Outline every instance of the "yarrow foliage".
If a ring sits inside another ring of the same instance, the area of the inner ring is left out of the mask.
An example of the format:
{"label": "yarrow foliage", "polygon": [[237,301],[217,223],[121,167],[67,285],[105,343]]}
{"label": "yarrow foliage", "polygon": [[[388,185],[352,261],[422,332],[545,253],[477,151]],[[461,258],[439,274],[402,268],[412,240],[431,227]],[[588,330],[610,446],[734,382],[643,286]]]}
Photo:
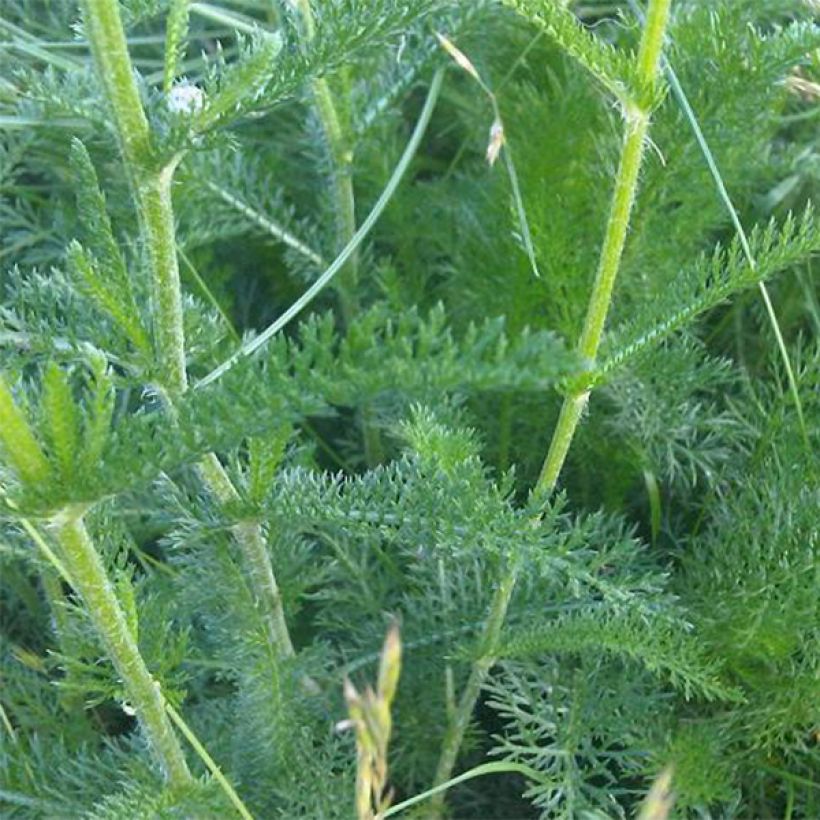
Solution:
{"label": "yarrow foliage", "polygon": [[814,817],[820,815],[818,722],[820,319],[815,266],[820,237],[815,209],[820,37],[816,5],[799,0],[588,2],[557,0],[310,0],[197,2],[161,0],[8,0],[0,17],[0,633],[0,815],[13,818],[393,817]]}

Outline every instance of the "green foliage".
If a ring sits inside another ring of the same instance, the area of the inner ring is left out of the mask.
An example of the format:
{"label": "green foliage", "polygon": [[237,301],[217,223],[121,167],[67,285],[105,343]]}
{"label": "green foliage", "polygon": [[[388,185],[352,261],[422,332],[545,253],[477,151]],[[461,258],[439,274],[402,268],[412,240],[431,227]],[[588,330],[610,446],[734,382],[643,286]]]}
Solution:
{"label": "green foliage", "polygon": [[[389,770],[394,805],[432,787],[465,697],[467,705],[452,775],[495,758],[525,766],[529,778],[495,774],[447,788],[445,817],[633,817],[657,773],[672,763],[677,818],[820,816],[817,740],[820,386],[817,189],[818,21],[813,5],[794,0],[674,0],[665,48],[749,236],[750,263],[683,112],[661,82],[647,83],[635,65],[641,26],[631,2],[345,0],[301,2],[120,0],[133,73],[150,128],[150,155],[131,165],[120,154],[110,107],[73,1],[9,0],[0,16],[0,696],[0,814],[11,818],[232,817],[238,808],[211,768],[166,718],[191,775],[173,783],[155,740],[172,705],[254,818],[353,817],[357,770],[355,738],[343,729],[345,678],[361,691],[375,678],[386,626],[398,621],[404,658],[392,713]],[[627,115],[652,112],[634,206],[598,362],[582,362],[575,350],[592,289]],[[351,182],[355,227],[361,225],[393,173],[436,67],[448,67],[432,120],[395,194],[354,255],[357,277],[340,276],[278,334],[224,372],[217,368],[279,318],[332,263],[340,245],[339,178]],[[60,528],[78,519],[87,533],[100,584],[136,653],[125,665],[92,602],[66,570],[73,556]],[[531,496],[562,402],[591,390],[554,494],[540,511]],[[481,89],[438,46],[437,31],[462,50],[495,95],[520,189],[484,158],[494,113]],[[176,297],[187,386],[168,393],[158,381],[169,335],[160,323]],[[151,210],[135,203],[157,189],[166,194],[168,245],[159,285]],[[758,285],[766,282],[805,417],[805,437]],[[133,678],[135,658],[142,662],[161,717],[151,724]],[[539,275],[534,275],[518,206],[525,210]],[[174,241],[183,283],[175,291]]]}
{"label": "green foliage", "polygon": [[281,39],[277,36],[260,33],[255,39],[249,42],[240,42],[240,52],[236,62],[226,67],[221,59],[217,64],[221,70],[212,69],[205,83],[205,104],[202,112],[193,117],[192,128],[196,131],[205,131],[242,114],[264,96],[268,84],[277,74],[277,58],[282,48]]}
{"label": "green foliage", "polygon": [[612,46],[590,32],[566,5],[552,0],[507,0],[506,4],[512,7],[548,34],[564,51],[575,59],[624,106],[641,102],[645,92],[637,75],[634,57]]}
{"label": "green foliage", "polygon": [[683,690],[687,698],[697,694],[707,699],[740,697],[722,684],[695,641],[681,628],[678,620],[670,620],[662,615],[653,623],[628,613],[609,616],[571,616],[553,621],[546,629],[542,626],[537,629],[513,632],[505,637],[503,653],[505,657],[516,658],[553,653],[617,653],[643,664],[651,672],[669,677],[672,683]]}
{"label": "green foliage", "polygon": [[166,27],[166,35],[164,61],[163,90],[167,94],[170,90],[178,73],[178,65],[184,58],[187,45],[185,41],[188,35],[189,27],[189,0],[176,0],[170,4]]}
{"label": "green foliage", "polygon": [[71,166],[76,184],[78,216],[90,254],[78,242],[72,242],[68,249],[68,264],[81,288],[103,313],[110,316],[138,351],[146,354],[150,347],[149,337],[142,324],[132,284],[123,255],[114,237],[103,194],[100,190],[96,173],[87,149],[80,140],[75,139],[71,146]]}
{"label": "green foliage", "polygon": [[654,317],[642,327],[643,319],[634,319],[627,328],[617,328],[610,344],[617,351],[607,358],[601,367],[602,377],[645,349],[681,329],[704,312],[712,309],[740,290],[762,281],[808,257],[820,248],[820,236],[814,211],[810,207],[800,220],[790,214],[780,230],[772,219],[764,228],[756,227],[750,237],[751,254],[756,264],[750,265],[741,248],[739,241],[735,239],[726,251],[718,246],[709,257],[703,257],[695,267],[676,278],[666,290],[667,300],[656,298],[651,307]]}

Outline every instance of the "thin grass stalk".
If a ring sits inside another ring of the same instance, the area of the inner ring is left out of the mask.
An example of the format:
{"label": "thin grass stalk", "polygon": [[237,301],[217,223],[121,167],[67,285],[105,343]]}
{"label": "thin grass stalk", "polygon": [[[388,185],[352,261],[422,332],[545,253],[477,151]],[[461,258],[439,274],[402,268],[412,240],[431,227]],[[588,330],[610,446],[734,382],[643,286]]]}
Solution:
{"label": "thin grass stalk", "polygon": [[[181,291],[171,191],[173,176],[179,157],[159,166],[154,158],[150,130],[140,98],[116,0],[82,0],[83,17],[92,53],[113,118],[138,214],[141,234],[146,250],[153,283],[155,318],[155,344],[162,390],[171,406],[188,387]],[[261,527],[254,523],[243,523],[234,528],[234,534],[260,610],[269,621],[267,632],[278,654],[291,655],[293,651],[280,596]],[[210,454],[201,465],[200,474],[209,491],[222,503],[235,499],[238,493],[216,457]]]}
{"label": "thin grass stalk", "polygon": [[[652,111],[633,101],[626,108],[624,138],[603,245],[583,327],[577,347],[591,371],[594,365],[612,299],[612,293],[620,266],[637,189],[640,169]],[[445,734],[433,786],[437,787],[450,780],[462,742],[487,675],[495,662],[498,642],[519,571],[519,564],[513,557],[506,567],[495,591],[483,632],[479,658],[473,662],[467,683]],[[584,386],[570,390],[565,398],[540,475],[530,500],[541,509],[552,494],[589,398],[589,390]],[[650,0],[637,58],[638,78],[643,89],[653,88],[658,82],[661,53],[672,0]],[[445,793],[443,789],[432,797],[430,814],[434,819],[443,816]],[[532,523],[537,527],[541,518],[540,513]]]}

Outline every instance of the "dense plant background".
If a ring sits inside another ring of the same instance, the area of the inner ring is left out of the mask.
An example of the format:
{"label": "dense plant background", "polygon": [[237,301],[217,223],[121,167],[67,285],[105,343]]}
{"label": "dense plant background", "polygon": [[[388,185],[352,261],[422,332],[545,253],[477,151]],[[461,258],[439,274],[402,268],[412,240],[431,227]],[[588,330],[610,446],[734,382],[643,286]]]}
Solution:
{"label": "dense plant background", "polygon": [[[494,759],[522,764],[520,772],[479,776],[447,791],[444,813],[463,818],[631,816],[665,765],[674,765],[675,817],[820,817],[819,472],[820,364],[816,218],[810,209],[820,170],[820,10],[811,0],[674,0],[664,49],[694,116],[673,92],[659,91],[603,346],[594,364],[575,354],[607,222],[642,6],[628,2],[361,0],[180,2],[123,0],[120,7],[152,139],[152,162],[178,162],[171,194],[182,289],[188,389],[176,389],[162,350],[151,248],[133,203],[141,166],[125,161],[76,0],[6,0],[0,9],[0,538],[0,813],[7,817],[229,817],[236,809],[181,734],[192,777],[184,786],[164,779],[85,598],[61,574],[67,514],[79,509],[140,653],[164,693],[256,817],[354,817],[356,751],[353,733],[336,729],[347,714],[342,681],[373,682],[386,629],[397,618],[404,650],[388,762],[395,803],[429,788],[472,663],[488,667],[453,774]],[[421,140],[379,220],[316,299],[255,352],[214,370],[283,314],[327,268],[365,221],[412,140]],[[594,390],[552,498],[531,497],[562,402],[581,378]],[[509,565],[518,575],[499,640],[490,646],[482,630]],[[485,158],[491,124],[502,121],[506,144],[491,168]],[[274,571],[281,601],[257,594],[265,564]],[[746,254],[721,185],[750,237]],[[246,563],[256,537],[264,547],[263,566]],[[481,81],[453,60],[455,43]]]}

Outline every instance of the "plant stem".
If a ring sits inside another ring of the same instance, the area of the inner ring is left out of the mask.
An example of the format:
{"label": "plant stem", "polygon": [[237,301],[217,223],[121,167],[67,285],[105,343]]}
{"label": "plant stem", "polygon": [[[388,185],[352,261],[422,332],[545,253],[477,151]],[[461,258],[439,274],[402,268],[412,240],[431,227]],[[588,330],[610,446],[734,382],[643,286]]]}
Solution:
{"label": "plant stem", "polygon": [[[337,242],[337,253],[348,244],[356,232],[355,199],[351,169],[352,161],[352,150],[345,135],[341,119],[327,78],[320,77],[311,82],[315,105],[328,147],[332,166]],[[339,289],[343,321],[348,325],[355,307],[354,289],[358,281],[358,254],[353,254],[347,264]],[[310,0],[290,0],[300,17],[303,43],[308,45],[315,37],[315,22]]]}
{"label": "plant stem", "polygon": [[[591,369],[594,365],[612,298],[613,287],[619,270],[634,202],[651,112],[633,103],[625,111],[625,134],[605,236],[595,280],[577,349]],[[545,501],[552,493],[589,396],[589,391],[582,387],[570,392],[564,400],[552,440],[533,494],[535,501]],[[656,84],[659,72],[660,57],[671,0],[653,0],[649,6],[637,59],[640,82],[648,88]]]}
{"label": "plant stem", "polygon": [[[329,84],[325,78],[319,78],[313,82],[313,91],[317,109],[324,130],[333,164],[333,178],[336,213],[337,251],[344,247],[356,232],[355,201],[352,173],[352,151],[347,142]],[[347,291],[347,299],[352,299],[351,290],[356,286],[358,279],[358,257],[355,253],[348,262],[347,275],[344,285]]]}
{"label": "plant stem", "polygon": [[[319,77],[313,81],[312,88],[315,105],[330,154],[336,228],[336,253],[348,245],[356,233],[355,193],[353,184],[352,167],[353,152],[345,133],[327,78]],[[359,275],[358,254],[357,249],[351,256],[341,274],[338,287],[339,302],[342,322],[345,327],[349,326],[357,308],[356,289]],[[373,424],[370,406],[366,406],[358,413],[358,421],[361,428],[365,451],[365,462],[368,467],[375,467],[383,458],[383,446],[379,429]],[[315,38],[315,24],[310,0],[293,0],[301,20],[303,42],[309,43]]]}
{"label": "plant stem", "polygon": [[155,342],[161,381],[173,398],[186,389],[185,354],[180,282],[176,249],[174,220],[171,199],[171,184],[176,162],[158,168],[154,157],[149,126],[141,101],[128,51],[118,3],[114,0],[81,0],[85,27],[95,64],[111,111],[126,169],[131,186],[152,278],[155,318]]}
{"label": "plant stem", "polygon": [[[117,0],[81,0],[85,25],[93,56],[113,117],[139,218],[141,236],[148,258],[152,278],[155,316],[155,345],[159,368],[159,379],[170,407],[187,389],[184,325],[171,187],[179,156],[160,167],[153,154],[150,130],[141,102],[125,37]],[[244,559],[252,590],[266,618],[269,638],[278,654],[290,655],[294,653],[285,621],[280,595],[259,524],[243,522],[233,527],[233,533]],[[238,494],[215,456],[211,454],[202,462],[200,473],[210,492],[223,503],[238,499]]]}
{"label": "plant stem", "polygon": [[63,508],[52,520],[50,525],[60,548],[61,556],[73,584],[83,600],[86,609],[123,683],[141,726],[168,782],[174,787],[182,787],[192,781],[181,747],[166,714],[166,703],[158,683],[152,676],[146,666],[103,564],[83,522],[84,508],[76,506]]}
{"label": "plant stem", "polygon": [[[287,626],[281,596],[270,561],[262,528],[258,522],[249,520],[239,522],[232,527],[232,534],[242,556],[245,568],[249,578],[257,607],[261,610],[270,643],[276,650],[276,657],[289,657],[295,654]],[[240,497],[217,457],[212,453],[205,456],[198,466],[200,474],[208,487],[222,504],[238,501]]]}
{"label": "plant stem", "polygon": [[563,403],[542,469],[533,494],[540,499],[546,500],[553,492],[564,463],[575,432],[585,409],[589,395],[589,391],[584,391],[578,394],[568,396]]}
{"label": "plant stem", "polygon": [[154,306],[156,313],[156,347],[161,377],[166,388],[172,397],[179,397],[187,388],[186,361],[181,289],[176,243],[175,227],[171,196],[171,187],[175,162],[155,173],[150,173],[137,183],[137,200],[141,226],[152,273]]}
{"label": "plant stem", "polygon": [[[625,111],[625,133],[606,230],[597,272],[578,345],[579,351],[591,368],[594,364],[612,298],[613,287],[619,270],[635,196],[651,113],[633,101]],[[518,574],[518,563],[511,561],[494,594],[482,639],[483,654],[474,662],[456,712],[446,732],[434,783],[437,787],[450,779],[464,735],[489,670],[495,662],[498,641]],[[532,500],[541,508],[553,492],[589,397],[589,390],[584,386],[571,391],[564,400],[541,473],[532,494]],[[639,80],[644,88],[651,88],[657,83],[660,57],[672,0],[650,0],[637,59]],[[431,803],[431,817],[441,817],[444,805],[444,791],[436,794]],[[540,523],[540,513],[533,521],[534,527]]]}
{"label": "plant stem", "polygon": [[[450,780],[464,736],[486,677],[496,660],[494,655],[509,603],[517,578],[517,569],[513,566],[504,575],[494,595],[491,607],[484,628],[479,656],[472,666],[456,710],[449,723],[444,739],[433,784],[433,789]],[[430,803],[431,816],[436,817],[441,815],[444,806],[445,792],[441,791],[434,795]]]}

